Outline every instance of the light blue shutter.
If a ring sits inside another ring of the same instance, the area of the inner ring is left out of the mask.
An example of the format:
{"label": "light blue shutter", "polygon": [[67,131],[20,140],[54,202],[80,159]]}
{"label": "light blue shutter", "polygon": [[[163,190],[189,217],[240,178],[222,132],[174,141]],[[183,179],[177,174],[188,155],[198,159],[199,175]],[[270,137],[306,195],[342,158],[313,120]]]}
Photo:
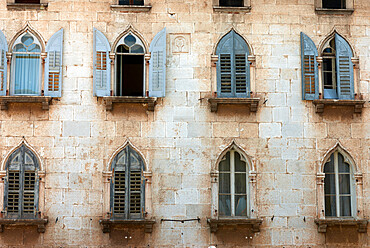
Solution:
{"label": "light blue shutter", "polygon": [[6,52],[8,51],[8,47],[7,42],[5,36],[1,30],[0,31],[0,96],[4,96],[6,95],[7,79],[7,63]]}
{"label": "light blue shutter", "polygon": [[336,56],[337,77],[337,81],[338,93],[339,99],[354,99],[354,86],[353,65],[351,60],[352,56],[352,51],[348,43],[339,35],[335,33]]}
{"label": "light blue shutter", "polygon": [[100,96],[98,97],[106,96],[110,96],[110,89],[111,65],[111,61],[109,57],[110,47],[109,43],[107,39],[102,32],[94,28],[94,37],[93,42],[94,42],[93,65],[93,76],[94,92],[94,96]]}
{"label": "light blue shutter", "polygon": [[47,96],[57,97],[61,97],[62,81],[62,73],[63,67],[62,69],[63,59],[63,29],[58,30],[50,39],[47,44],[46,48],[47,56],[45,66],[44,90],[44,95]]}
{"label": "light blue shutter", "polygon": [[157,33],[152,42],[149,49],[151,56],[149,63],[149,97],[165,97],[166,73],[166,27],[159,32]]}
{"label": "light blue shutter", "polygon": [[301,31],[301,60],[302,82],[302,100],[313,100],[319,98],[318,75],[318,70],[316,58],[318,55],[317,49],[313,41],[305,34]]}
{"label": "light blue shutter", "polygon": [[231,31],[221,39],[216,49],[216,53],[219,57],[217,64],[217,97],[233,97],[233,78],[232,69],[234,65],[233,60],[234,55],[233,50],[233,31]]}

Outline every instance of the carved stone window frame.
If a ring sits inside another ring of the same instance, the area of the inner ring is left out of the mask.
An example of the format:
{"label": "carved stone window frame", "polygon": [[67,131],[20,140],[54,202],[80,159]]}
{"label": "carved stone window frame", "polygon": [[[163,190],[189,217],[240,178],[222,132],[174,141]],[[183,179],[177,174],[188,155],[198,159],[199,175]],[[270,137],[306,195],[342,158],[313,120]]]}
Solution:
{"label": "carved stone window frame", "polygon": [[317,14],[330,15],[336,14],[339,15],[351,15],[354,11],[354,0],[345,0],[346,2],[346,8],[344,9],[333,9],[323,8],[322,4],[322,0],[315,0],[315,11]]}

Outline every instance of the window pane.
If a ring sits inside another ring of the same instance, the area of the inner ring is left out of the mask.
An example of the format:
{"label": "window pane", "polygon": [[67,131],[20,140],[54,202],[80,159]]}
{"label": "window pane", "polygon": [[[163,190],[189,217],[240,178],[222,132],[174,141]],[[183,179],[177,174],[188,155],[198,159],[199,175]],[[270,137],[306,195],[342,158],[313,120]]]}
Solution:
{"label": "window pane", "polygon": [[349,196],[340,196],[340,207],[341,211],[340,212],[340,216],[351,216],[351,197]]}
{"label": "window pane", "polygon": [[349,173],[350,172],[349,163],[348,165],[345,161],[344,163],[344,158],[342,154],[338,153],[338,170],[341,174],[341,172],[345,172]]}
{"label": "window pane", "polygon": [[333,174],[327,174],[325,175],[324,186],[325,190],[325,194],[335,194],[335,175]]}
{"label": "window pane", "polygon": [[335,196],[325,196],[325,216],[336,216],[336,201]]}
{"label": "window pane", "polygon": [[348,174],[340,174],[339,177],[339,193],[342,194],[350,194],[350,175]]}
{"label": "window pane", "polygon": [[346,8],[345,5],[345,0],[323,0],[322,5],[323,8],[336,9],[342,9]]}
{"label": "window pane", "polygon": [[234,153],[235,159],[235,171],[238,172],[246,172],[246,164],[245,162],[241,160],[241,157],[239,153],[237,152]]}
{"label": "window pane", "polygon": [[15,60],[16,65],[15,66],[15,77],[14,90],[14,94],[30,94],[35,95],[39,94],[38,90],[40,77],[39,75],[40,69],[40,55],[32,54],[17,54]]}
{"label": "window pane", "polygon": [[236,195],[235,198],[235,215],[238,216],[247,216],[247,201],[246,203],[247,196],[245,195]]}
{"label": "window pane", "polygon": [[144,53],[144,51],[142,47],[143,46],[138,45],[134,45],[131,49],[131,53]]}
{"label": "window pane", "polygon": [[219,195],[219,215],[222,216],[231,216],[231,196],[229,195]]}
{"label": "window pane", "polygon": [[129,34],[130,35],[127,35],[124,39],[125,44],[130,47],[136,43],[136,39],[133,35]]}
{"label": "window pane", "polygon": [[144,5],[144,0],[119,0],[119,5]]}
{"label": "window pane", "polygon": [[21,38],[21,42],[26,46],[28,46],[32,44],[34,40],[32,36],[28,34],[26,34]]}
{"label": "window pane", "polygon": [[117,48],[117,52],[120,53],[129,53],[129,47],[125,45],[119,45]]}
{"label": "window pane", "polygon": [[241,193],[246,193],[246,174],[244,173],[236,173],[235,176],[235,192],[236,194]]}
{"label": "window pane", "polygon": [[243,7],[244,0],[220,0],[219,3],[220,6],[238,7]]}
{"label": "window pane", "polygon": [[334,154],[332,154],[329,159],[328,162],[327,161],[324,167],[324,173],[334,173]]}
{"label": "window pane", "polygon": [[227,152],[226,156],[227,157],[223,159],[219,164],[219,169],[220,173],[222,171],[230,171],[230,152]]}
{"label": "window pane", "polygon": [[220,173],[219,176],[219,193],[230,193],[230,173]]}

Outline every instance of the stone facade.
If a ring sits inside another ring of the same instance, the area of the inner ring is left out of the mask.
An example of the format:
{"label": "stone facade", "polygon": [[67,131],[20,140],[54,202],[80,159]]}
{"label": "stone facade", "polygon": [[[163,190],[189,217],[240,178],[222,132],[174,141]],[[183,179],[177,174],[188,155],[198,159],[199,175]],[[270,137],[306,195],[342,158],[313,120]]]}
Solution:
{"label": "stone facade", "polygon": [[[0,6],[0,28],[9,43],[27,24],[39,33],[46,43],[55,32],[64,28],[62,97],[53,99],[48,110],[43,110],[38,103],[8,103],[8,110],[0,111],[0,129],[1,171],[5,170],[6,157],[24,141],[39,157],[44,173],[44,189],[40,191],[44,214],[49,220],[44,233],[38,233],[35,227],[6,227],[0,235],[0,247],[208,247],[212,245],[225,247],[370,247],[369,228],[362,234],[353,226],[329,226],[326,233],[320,233],[315,221],[320,215],[320,193],[317,178],[327,154],[338,146],[352,157],[361,185],[356,186],[358,214],[362,219],[370,219],[370,113],[368,100],[370,96],[370,2],[366,0],[354,0],[354,12],[349,14],[323,14],[315,11],[315,0],[251,0],[251,11],[219,11],[213,8],[213,1],[177,0],[153,0],[144,4],[152,6],[148,11],[135,11],[111,7],[116,1],[60,1],[50,0],[46,9],[16,8],[4,1]],[[130,27],[140,34],[147,48],[156,34],[166,26],[167,32],[166,96],[158,99],[154,111],[149,111],[142,104],[128,103],[115,103],[112,111],[107,111],[103,98],[93,96],[93,28],[99,29],[113,45],[118,36]],[[314,103],[302,99],[300,40],[300,32],[307,33],[318,47],[334,29],[347,39],[358,59],[358,92],[366,101],[361,113],[354,113],[352,106],[325,106],[325,113],[316,113]],[[110,233],[103,233],[99,220],[104,217],[107,203],[104,172],[109,171],[112,156],[128,142],[142,155],[147,171],[151,172],[151,186],[146,193],[151,192],[151,206],[146,206],[149,215],[156,220],[151,233],[145,233],[143,228],[113,228]],[[249,227],[222,226],[212,233],[206,219],[213,215],[212,172],[217,171],[217,162],[221,154],[233,143],[245,152],[255,171],[255,217],[263,220],[259,232],[253,233]],[[233,28],[247,41],[255,60],[251,74],[253,96],[261,99],[255,113],[244,105],[219,105],[216,113],[211,111],[209,100],[216,90],[216,69],[212,56],[219,40]],[[164,219],[180,220],[199,218],[201,221],[160,221]]]}

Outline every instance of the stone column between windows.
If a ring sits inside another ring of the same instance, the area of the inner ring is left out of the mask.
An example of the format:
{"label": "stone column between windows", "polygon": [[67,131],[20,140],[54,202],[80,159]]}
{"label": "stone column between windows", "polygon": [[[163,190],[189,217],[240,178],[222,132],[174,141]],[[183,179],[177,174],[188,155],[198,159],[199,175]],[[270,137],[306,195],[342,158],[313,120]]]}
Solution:
{"label": "stone column between windows", "polygon": [[4,184],[6,175],[6,171],[0,171],[0,180],[1,178],[0,183],[0,211],[3,211],[4,207],[4,188],[5,190],[4,186],[5,186]]}
{"label": "stone column between windows", "polygon": [[152,54],[145,54],[144,57],[145,68],[144,79],[145,85],[144,83],[145,92],[145,96],[149,96],[149,76],[148,78],[149,72],[149,62],[151,55]]}
{"label": "stone column between windows", "polygon": [[218,55],[212,55],[211,58],[211,88],[212,96],[210,97],[216,97],[217,95],[217,69]]}
{"label": "stone column between windows", "polygon": [[318,78],[319,90],[318,88],[319,92],[319,98],[322,99],[323,99],[324,95],[323,97],[323,88],[322,71],[322,66],[323,58],[321,57],[317,57],[316,60],[318,64]]}
{"label": "stone column between windows", "polygon": [[7,72],[6,91],[6,95],[9,95],[10,94],[9,89],[10,91],[10,83],[11,73],[10,75],[11,70],[10,65],[11,65],[12,53],[8,53],[10,52],[6,53],[7,63]]}
{"label": "stone column between windows", "polygon": [[317,204],[318,218],[321,219],[325,219],[325,207],[324,203],[325,201],[324,185],[325,173],[317,173],[316,177],[317,189]]}
{"label": "stone column between windows", "polygon": [[146,181],[145,182],[145,213],[146,211],[144,218],[146,218],[150,219],[152,216],[152,185],[151,187],[152,181],[152,172],[150,171],[144,171],[143,174]]}
{"label": "stone column between windows", "polygon": [[40,87],[41,87],[40,91],[42,96],[44,95],[44,84],[48,84],[48,81],[45,82],[44,80],[45,76],[45,60],[47,57],[47,53],[41,53],[41,65],[42,69],[41,78],[41,82]]}
{"label": "stone column between windows", "polygon": [[211,204],[211,218],[213,219],[218,217],[218,208],[217,210],[218,204],[218,190],[219,172],[217,171],[213,171],[210,173],[211,179],[211,199],[212,197]]}
{"label": "stone column between windows", "polygon": [[40,213],[42,213],[38,216],[41,218],[44,218],[45,210],[45,175],[46,175],[45,171],[40,171],[38,172],[39,182],[39,199],[38,208]]}
{"label": "stone column between windows", "polygon": [[258,214],[256,203],[256,190],[257,192],[256,183],[257,173],[254,171],[249,171],[249,183],[250,187],[249,194],[250,194],[249,199],[250,208],[249,210],[250,214],[250,218],[257,218]]}
{"label": "stone column between windows", "polygon": [[256,57],[254,55],[250,55],[248,56],[248,60],[250,63],[250,91],[251,97],[254,97],[255,95],[255,89],[256,91],[255,84],[255,75],[256,63],[255,65]]}
{"label": "stone column between windows", "polygon": [[103,214],[103,218],[110,218],[110,193],[111,195],[110,188],[110,183],[112,179],[112,171],[104,171],[103,174]]}
{"label": "stone column between windows", "polygon": [[359,59],[357,58],[351,58],[352,63],[353,63],[354,81],[354,91],[355,99],[360,99],[360,95],[359,84],[360,80],[359,69]]}
{"label": "stone column between windows", "polygon": [[111,89],[110,96],[115,95],[114,90],[115,90],[115,86],[114,84],[116,79],[115,78],[115,70],[116,72],[115,63],[115,53],[111,52],[109,53],[109,57],[111,61],[110,64],[111,62],[111,68],[110,72],[111,74],[111,78],[110,83],[109,81],[111,87],[109,88]]}
{"label": "stone column between windows", "polygon": [[356,173],[354,174],[356,189],[356,194],[352,196],[355,197],[356,197],[356,204],[355,206],[357,207],[356,214],[358,218],[362,219],[364,218],[363,199],[362,195],[363,185],[363,177],[361,173]]}

